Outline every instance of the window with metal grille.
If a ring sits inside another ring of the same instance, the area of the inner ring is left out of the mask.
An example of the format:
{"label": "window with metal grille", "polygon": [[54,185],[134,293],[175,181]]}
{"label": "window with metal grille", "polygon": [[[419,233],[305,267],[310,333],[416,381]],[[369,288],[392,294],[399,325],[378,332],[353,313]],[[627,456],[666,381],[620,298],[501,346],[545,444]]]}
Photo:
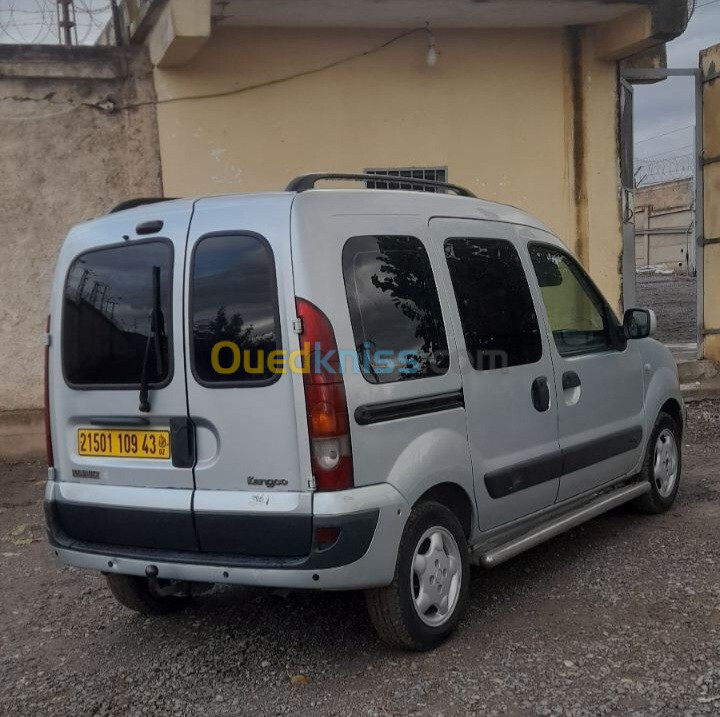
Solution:
{"label": "window with metal grille", "polygon": [[446,192],[442,187],[422,186],[402,181],[402,178],[431,180],[444,183],[447,182],[447,167],[410,167],[408,168],[374,168],[365,170],[366,174],[384,175],[398,178],[398,182],[367,180],[366,185],[368,189],[414,190],[441,193]]}

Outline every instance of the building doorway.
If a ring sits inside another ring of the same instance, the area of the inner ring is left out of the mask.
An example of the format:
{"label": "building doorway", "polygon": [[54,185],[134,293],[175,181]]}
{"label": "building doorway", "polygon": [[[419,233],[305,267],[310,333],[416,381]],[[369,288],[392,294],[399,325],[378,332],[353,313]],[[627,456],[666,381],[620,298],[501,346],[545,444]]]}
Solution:
{"label": "building doorway", "polygon": [[[669,346],[678,360],[689,360],[702,357],[703,349],[703,127],[702,104],[703,78],[699,68],[628,69],[621,72],[621,167],[623,202],[623,287],[624,309],[634,305],[646,306],[654,310],[658,318],[657,338]],[[651,93],[659,87],[658,83],[672,83],[678,88],[677,95],[692,106],[695,122],[639,139],[635,135],[636,123],[635,114],[636,92]]]}

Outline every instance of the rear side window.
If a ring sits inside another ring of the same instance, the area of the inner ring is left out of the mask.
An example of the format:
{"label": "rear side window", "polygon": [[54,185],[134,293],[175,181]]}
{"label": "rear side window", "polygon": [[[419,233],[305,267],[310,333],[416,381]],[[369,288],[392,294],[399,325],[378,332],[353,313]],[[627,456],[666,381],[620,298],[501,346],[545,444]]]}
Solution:
{"label": "rear side window", "polygon": [[519,255],[511,243],[503,240],[471,238],[448,238],[445,243],[445,253],[453,285],[470,362],[475,370],[486,370],[534,363],[542,357],[542,339],[531,293]]}
{"label": "rear side window", "polygon": [[274,261],[271,249],[265,240],[255,235],[235,234],[217,234],[200,238],[193,255],[191,297],[191,312],[194,374],[200,382],[209,385],[247,385],[270,382],[280,377],[279,373],[270,369],[276,365],[269,354],[281,348]]}
{"label": "rear side window", "polygon": [[418,238],[407,236],[357,236],[348,240],[343,249],[343,273],[354,338],[361,371],[370,383],[384,383],[421,378],[446,373],[448,366],[448,347],[437,290],[428,255]]}
{"label": "rear side window", "polygon": [[[154,353],[156,345],[160,347],[160,361],[152,354],[148,366],[148,382],[156,387],[170,380],[172,367],[168,348],[171,316],[173,249],[170,241],[135,242],[87,252],[77,257],[71,266],[65,283],[62,338],[62,350],[65,378],[71,385],[93,387],[139,386],[146,348]],[[159,268],[159,341],[149,340],[155,292],[153,277],[155,267]]]}

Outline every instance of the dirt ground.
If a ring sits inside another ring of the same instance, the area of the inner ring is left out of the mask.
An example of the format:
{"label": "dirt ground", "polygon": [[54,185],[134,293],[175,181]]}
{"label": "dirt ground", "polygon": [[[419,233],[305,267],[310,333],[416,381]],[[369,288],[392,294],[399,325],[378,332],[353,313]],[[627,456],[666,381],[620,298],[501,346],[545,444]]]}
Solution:
{"label": "dirt ground", "polygon": [[653,309],[656,313],[658,326],[655,338],[664,343],[676,344],[696,341],[697,285],[695,277],[682,275],[659,275],[637,274],[637,302],[639,306]]}
{"label": "dirt ground", "polygon": [[393,652],[380,644],[368,626],[361,594],[294,593],[287,595],[239,588],[218,590],[201,606],[169,617],[148,619],[115,605],[99,575],[56,566],[45,541],[41,505],[44,471],[38,463],[3,464],[0,506],[0,573],[2,577],[2,630],[0,634],[0,714],[21,716],[80,715],[367,715],[378,717],[393,715],[571,715],[593,717],[601,715],[720,715],[720,404],[693,404],[684,444],[685,464],[680,496],[673,511],[661,516],[643,516],[623,507],[491,571],[473,573],[470,607],[459,632],[436,652],[419,655]]}

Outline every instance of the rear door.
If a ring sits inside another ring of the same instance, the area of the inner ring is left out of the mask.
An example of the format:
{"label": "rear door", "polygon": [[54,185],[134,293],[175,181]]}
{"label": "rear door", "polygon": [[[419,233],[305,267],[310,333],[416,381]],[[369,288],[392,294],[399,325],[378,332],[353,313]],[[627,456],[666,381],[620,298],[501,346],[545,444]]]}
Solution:
{"label": "rear door", "polygon": [[[197,549],[191,513],[193,483],[192,462],[187,460],[187,408],[184,365],[182,288],[186,238],[192,210],[192,202],[172,202],[123,211],[75,228],[66,242],[59,257],[51,310],[50,379],[51,424],[55,451],[58,509],[63,529],[71,538],[110,545],[188,550]],[[140,411],[142,370],[145,362],[149,405]]]}
{"label": "rear door", "polygon": [[444,257],[443,275],[450,294],[456,298],[451,313],[460,350],[462,379],[480,529],[486,530],[522,517],[553,504],[557,495],[562,462],[558,444],[557,413],[550,348],[548,338],[535,306],[528,281],[522,234],[531,231],[513,225],[486,221],[438,218],[430,221],[432,235]]}
{"label": "rear door", "polygon": [[188,306],[187,369],[189,413],[197,431],[196,493],[193,507],[199,542],[204,551],[264,556],[295,556],[309,553],[311,534],[311,497],[308,472],[301,469],[298,445],[298,425],[307,419],[296,416],[296,391],[302,392],[302,378],[296,383],[283,358],[300,343],[291,328],[295,314],[290,242],[290,195],[241,197],[198,200],[190,229],[185,294]]}

